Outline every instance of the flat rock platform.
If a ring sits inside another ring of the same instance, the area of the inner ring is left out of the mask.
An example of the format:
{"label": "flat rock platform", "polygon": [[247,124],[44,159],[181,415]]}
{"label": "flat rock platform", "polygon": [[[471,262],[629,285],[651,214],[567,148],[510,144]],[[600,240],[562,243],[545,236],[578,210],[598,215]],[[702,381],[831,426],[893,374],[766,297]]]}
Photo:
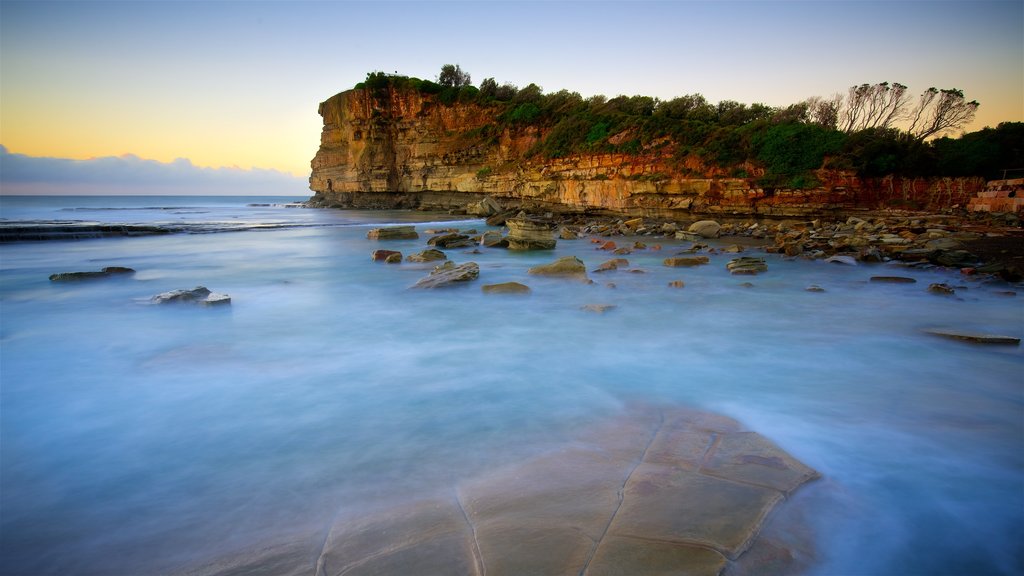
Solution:
{"label": "flat rock platform", "polygon": [[798,488],[819,475],[763,437],[722,416],[675,408],[634,410],[625,418],[592,431],[565,447],[461,482],[446,495],[418,501],[364,518],[339,520],[330,528],[314,567],[316,576],[416,574],[423,575],[608,575],[788,573],[791,553],[776,548],[752,550],[767,517]]}

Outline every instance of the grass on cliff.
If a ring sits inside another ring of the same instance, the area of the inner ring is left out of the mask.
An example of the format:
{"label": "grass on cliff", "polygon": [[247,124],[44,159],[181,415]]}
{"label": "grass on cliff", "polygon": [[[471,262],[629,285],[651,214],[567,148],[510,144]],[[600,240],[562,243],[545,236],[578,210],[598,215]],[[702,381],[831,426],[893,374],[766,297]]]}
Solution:
{"label": "grass on cliff", "polygon": [[823,168],[852,170],[864,178],[891,175],[916,177],[981,176],[990,179],[999,178],[1003,169],[1024,167],[1024,123],[1005,123],[955,138],[942,138],[925,143],[898,129],[866,129],[847,133],[813,121],[801,104],[782,108],[728,101],[713,104],[697,93],[665,101],[645,96],[589,97],[564,90],[546,95],[535,83],[522,88],[485,79],[479,86],[446,87],[428,80],[374,72],[354,88],[370,90],[377,97],[386,98],[390,90],[411,90],[435,98],[440,105],[477,105],[494,109],[495,122],[462,135],[465,140],[494,145],[505,131],[533,130],[542,136],[529,153],[546,159],[594,153],[655,154],[672,158],[681,172],[685,161],[695,157],[706,166],[717,167],[729,175],[746,176],[752,169],[763,174],[758,184],[771,188],[808,188],[817,185],[813,171]]}

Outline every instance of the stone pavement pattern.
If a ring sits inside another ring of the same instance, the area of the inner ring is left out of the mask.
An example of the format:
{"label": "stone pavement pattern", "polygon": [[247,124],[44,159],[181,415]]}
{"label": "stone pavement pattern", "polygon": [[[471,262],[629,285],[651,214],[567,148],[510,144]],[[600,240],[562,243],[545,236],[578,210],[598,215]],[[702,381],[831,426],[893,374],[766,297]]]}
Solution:
{"label": "stone pavement pattern", "polygon": [[[768,515],[796,489],[819,476],[766,439],[725,417],[683,409],[666,410],[644,409],[591,433],[563,449],[485,474],[457,485],[449,497],[421,501],[360,520],[339,521],[329,533],[317,562],[316,576],[388,574],[514,575],[721,574],[741,566],[744,554],[752,547]],[[772,552],[773,561],[784,560],[771,571],[785,572],[785,550]],[[751,552],[749,562],[760,563],[760,552]]]}

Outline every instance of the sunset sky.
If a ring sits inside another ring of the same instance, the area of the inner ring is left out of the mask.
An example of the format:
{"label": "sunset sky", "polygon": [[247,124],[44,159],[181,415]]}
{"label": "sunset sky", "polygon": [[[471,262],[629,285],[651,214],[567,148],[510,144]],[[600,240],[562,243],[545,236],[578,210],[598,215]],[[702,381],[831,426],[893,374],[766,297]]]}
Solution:
{"label": "sunset sky", "polygon": [[442,64],[457,63],[478,83],[487,77],[521,86],[534,82],[548,92],[566,89],[588,95],[644,94],[664,99],[699,92],[712,102],[727,100],[783,106],[814,96],[828,96],[860,83],[901,82],[916,94],[930,87],[962,89],[968,98],[982,103],[971,130],[1024,119],[1024,1],[846,2],[821,0],[782,2],[407,2],[0,2],[0,142],[6,155],[76,159],[121,156],[201,168],[257,168],[291,173],[302,187],[320,139],[319,102],[363,80],[367,72],[379,70],[434,80]]}

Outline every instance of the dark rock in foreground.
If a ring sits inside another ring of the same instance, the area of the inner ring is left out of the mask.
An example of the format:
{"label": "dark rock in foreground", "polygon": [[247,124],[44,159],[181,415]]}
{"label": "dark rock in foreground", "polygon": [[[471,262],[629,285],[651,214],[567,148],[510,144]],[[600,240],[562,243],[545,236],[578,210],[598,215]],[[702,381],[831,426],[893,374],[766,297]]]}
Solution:
{"label": "dark rock in foreground", "polygon": [[187,303],[196,304],[204,306],[213,306],[226,305],[230,304],[231,300],[230,295],[214,293],[202,286],[189,290],[180,289],[162,293],[151,298],[151,302],[157,304],[182,303]]}
{"label": "dark rock in foreground", "polygon": [[759,554],[744,555],[759,540],[766,517],[801,486],[819,475],[758,434],[743,430],[737,422],[720,416],[681,409],[672,411],[640,410],[557,450],[458,483],[449,495],[426,499],[367,517],[339,519],[331,529],[317,563],[317,575],[403,574],[539,574],[562,575],[720,574],[724,569],[754,569],[763,575],[794,573],[797,556],[775,541],[768,545],[781,552],[779,563],[765,567]]}
{"label": "dark rock in foreground", "polygon": [[73,272],[56,273],[49,276],[49,281],[59,282],[76,281],[103,278],[118,275],[127,275],[134,274],[136,270],[125,267],[106,267],[99,271]]}

